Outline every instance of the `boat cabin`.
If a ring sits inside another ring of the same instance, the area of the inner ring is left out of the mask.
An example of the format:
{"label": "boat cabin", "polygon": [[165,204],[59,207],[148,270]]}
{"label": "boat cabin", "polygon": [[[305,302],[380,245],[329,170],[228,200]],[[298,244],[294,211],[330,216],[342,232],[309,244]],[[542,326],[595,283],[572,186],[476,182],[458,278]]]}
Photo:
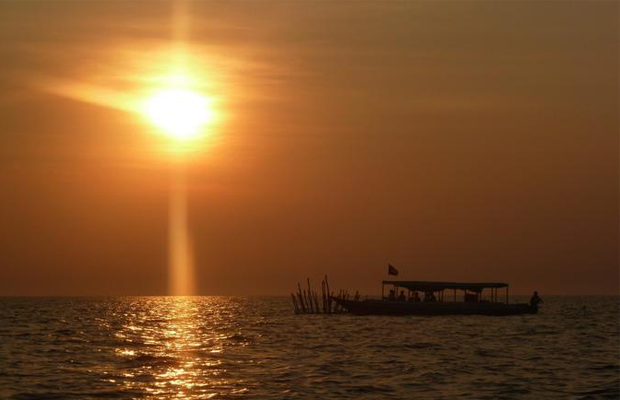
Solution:
{"label": "boat cabin", "polygon": [[[509,285],[506,283],[495,283],[491,282],[475,283],[439,282],[433,281],[382,281],[382,299],[388,301],[396,301],[401,291],[406,291],[406,301],[440,302],[449,301],[457,302],[457,291],[463,292],[462,301],[469,303],[491,302],[496,303],[500,302],[498,294],[499,289],[505,289],[505,303],[508,304],[509,294]],[[393,292],[393,296],[385,296],[385,286],[392,287]],[[412,295],[417,292],[421,292],[425,296],[421,297]]]}

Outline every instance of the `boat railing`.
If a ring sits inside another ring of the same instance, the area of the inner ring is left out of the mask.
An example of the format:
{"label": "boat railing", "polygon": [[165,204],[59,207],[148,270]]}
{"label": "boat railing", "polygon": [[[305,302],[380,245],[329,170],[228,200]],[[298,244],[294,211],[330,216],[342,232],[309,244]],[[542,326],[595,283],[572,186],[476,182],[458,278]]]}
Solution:
{"label": "boat railing", "polygon": [[[382,294],[381,298],[385,300],[398,300],[399,294],[409,301],[413,298],[420,298],[417,294],[419,292],[424,294],[424,301],[429,302],[442,302],[449,301],[458,302],[457,292],[462,292],[462,302],[471,303],[509,303],[509,285],[505,283],[488,282],[482,283],[469,283],[447,282],[425,281],[382,281]],[[393,287],[390,297],[385,295],[385,285]],[[499,289],[505,289],[505,300],[502,301],[499,294]],[[407,290],[407,295],[404,296],[404,290]]]}

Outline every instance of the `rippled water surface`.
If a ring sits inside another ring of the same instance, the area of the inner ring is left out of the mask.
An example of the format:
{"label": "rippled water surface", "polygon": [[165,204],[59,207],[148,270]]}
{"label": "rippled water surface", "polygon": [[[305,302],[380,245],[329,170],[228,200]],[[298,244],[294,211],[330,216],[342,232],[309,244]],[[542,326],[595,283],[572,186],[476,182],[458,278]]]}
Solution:
{"label": "rippled water surface", "polygon": [[503,317],[391,317],[336,315],[294,315],[289,300],[283,297],[203,297],[185,298],[163,297],[73,298],[0,298],[0,398],[31,399],[127,398],[283,398],[472,399],[580,399],[619,398],[620,373],[619,312],[618,297],[550,297],[538,315]]}

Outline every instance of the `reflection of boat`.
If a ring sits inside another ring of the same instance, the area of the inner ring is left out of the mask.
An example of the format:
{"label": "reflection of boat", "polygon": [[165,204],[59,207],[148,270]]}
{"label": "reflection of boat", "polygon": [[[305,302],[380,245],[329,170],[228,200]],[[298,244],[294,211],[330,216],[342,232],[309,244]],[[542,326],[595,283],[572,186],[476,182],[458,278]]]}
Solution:
{"label": "reflection of boat", "polygon": [[[539,308],[526,303],[508,304],[508,283],[467,283],[445,282],[415,281],[382,281],[382,299],[350,300],[352,299],[333,298],[336,302],[353,314],[362,315],[501,315],[536,314]],[[423,292],[427,301],[414,301],[411,293]],[[407,300],[398,301],[394,297],[400,289],[403,296],[406,289],[408,293]],[[501,287],[506,289],[506,298],[504,302],[498,300],[498,291]],[[389,297],[384,296],[384,285],[393,285],[393,291]],[[463,301],[457,301],[457,291],[464,292]],[[487,299],[482,296],[485,289],[491,290]]]}

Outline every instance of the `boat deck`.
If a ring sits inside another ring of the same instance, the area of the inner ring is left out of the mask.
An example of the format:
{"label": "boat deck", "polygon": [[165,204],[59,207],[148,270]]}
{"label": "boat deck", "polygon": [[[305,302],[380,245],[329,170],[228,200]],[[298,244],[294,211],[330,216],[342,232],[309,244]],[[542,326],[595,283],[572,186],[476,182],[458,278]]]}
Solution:
{"label": "boat deck", "polygon": [[537,313],[538,308],[525,303],[519,304],[509,304],[497,302],[422,302],[400,301],[372,300],[360,300],[362,301],[339,299],[333,299],[352,314],[361,315],[476,315],[482,315],[503,316],[508,315],[531,314]]}

